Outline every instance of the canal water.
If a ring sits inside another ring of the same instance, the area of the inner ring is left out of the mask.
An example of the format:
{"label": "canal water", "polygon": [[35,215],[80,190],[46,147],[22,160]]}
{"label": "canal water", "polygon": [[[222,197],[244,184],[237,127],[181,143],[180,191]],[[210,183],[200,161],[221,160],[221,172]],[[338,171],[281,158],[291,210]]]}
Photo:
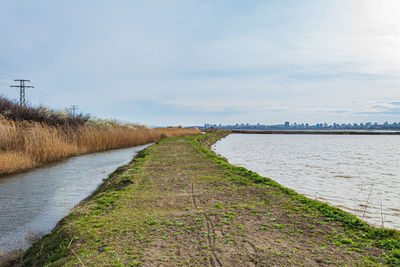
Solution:
{"label": "canal water", "polygon": [[283,185],[311,198],[329,203],[351,213],[373,225],[381,227],[400,229],[400,136],[378,135],[327,135],[243,134],[231,134],[214,145],[213,150],[227,159],[231,164],[244,167],[270,178]]}
{"label": "canal water", "polygon": [[61,218],[65,216],[73,207],[90,194],[117,168],[130,162],[137,153],[148,145],[122,149],[80,156],[68,159],[60,163],[26,173],[0,178],[0,253],[5,253],[11,250],[29,247],[34,239],[49,232]]}

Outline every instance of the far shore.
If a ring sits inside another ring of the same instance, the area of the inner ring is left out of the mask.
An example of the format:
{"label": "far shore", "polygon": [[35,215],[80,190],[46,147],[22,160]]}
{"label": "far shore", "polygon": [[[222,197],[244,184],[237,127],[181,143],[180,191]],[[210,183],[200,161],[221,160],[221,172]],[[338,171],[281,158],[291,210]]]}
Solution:
{"label": "far shore", "polygon": [[[232,133],[247,134],[303,134],[326,135],[400,135],[400,131],[372,131],[364,130],[366,131],[345,130],[228,130]],[[208,132],[215,131],[215,129],[207,129],[204,131]]]}

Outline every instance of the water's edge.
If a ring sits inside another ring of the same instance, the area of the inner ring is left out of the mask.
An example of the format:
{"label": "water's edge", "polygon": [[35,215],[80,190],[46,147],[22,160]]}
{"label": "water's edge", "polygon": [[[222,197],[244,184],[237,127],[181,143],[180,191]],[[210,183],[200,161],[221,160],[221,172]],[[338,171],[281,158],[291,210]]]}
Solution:
{"label": "water's edge", "polygon": [[[28,176],[31,174],[36,175],[39,179],[41,173],[45,173],[69,164],[79,162],[86,159],[96,161],[96,157],[104,155],[106,160],[108,155],[113,155],[119,152],[123,157],[128,155],[130,157],[123,160],[122,166],[119,164],[113,167],[113,162],[107,167],[100,166],[100,168],[95,167],[94,175],[98,177],[89,185],[90,191],[86,190],[83,195],[77,196],[74,191],[65,193],[72,193],[72,198],[77,199],[70,208],[66,202],[61,201],[61,206],[63,206],[63,211],[53,211],[54,207],[50,207],[50,211],[44,210],[35,214],[35,218],[31,218],[28,224],[33,224],[33,227],[43,224],[52,225],[47,229],[33,230],[28,228],[24,225],[9,232],[5,232],[0,238],[1,243],[0,252],[0,264],[12,255],[21,254],[26,250],[34,243],[42,237],[55,229],[63,219],[77,207],[92,198],[108,181],[111,178],[117,174],[133,161],[139,152],[154,144],[154,143],[127,148],[117,149],[89,154],[81,155],[64,159],[59,162],[37,168],[28,172],[21,173],[0,177],[0,189],[2,189],[2,183],[4,183],[3,187],[7,190],[7,183],[15,181],[17,183],[22,181],[21,176]],[[10,210],[0,213],[2,221],[9,216]],[[79,168],[75,168],[77,172],[90,175],[90,171],[87,168],[80,172]],[[88,184],[80,183],[75,187],[83,187]],[[49,198],[48,202],[57,201],[58,199]],[[63,195],[63,191],[56,193]],[[42,179],[51,179],[43,176]],[[36,223],[36,217],[40,217]]]}
{"label": "water's edge", "polygon": [[16,171],[4,173],[5,174],[0,174],[0,181],[3,179],[10,178],[15,176],[27,174],[36,170],[40,169],[47,168],[58,165],[64,163],[70,159],[90,155],[106,153],[120,150],[127,149],[134,147],[147,146],[152,144],[154,143],[147,143],[145,144],[137,145],[128,147],[112,148],[112,149],[96,151],[81,153],[73,155],[71,155],[58,159],[50,161],[45,162],[30,168],[22,169]]}
{"label": "water's edge", "polygon": [[[250,149],[253,155],[244,155],[241,149],[237,150],[239,145],[243,146],[243,143],[233,143],[232,139],[229,143],[224,144],[225,146],[229,145],[231,146],[236,145],[235,149],[225,150],[223,148],[217,149],[216,147],[222,142],[232,135],[228,135],[214,143],[210,150],[218,156],[225,158],[229,163],[235,166],[242,167],[255,172],[264,177],[272,177],[273,180],[284,187],[289,188],[311,199],[314,199],[341,209],[357,217],[372,226],[377,227],[383,227],[389,229],[399,229],[398,224],[398,220],[393,222],[393,218],[400,211],[390,206],[383,204],[383,214],[382,211],[382,201],[379,208],[379,203],[373,207],[373,204],[379,200],[380,194],[375,187],[371,198],[372,188],[371,190],[367,183],[364,185],[365,189],[362,193],[364,198],[360,199],[351,199],[350,195],[347,195],[343,200],[342,198],[339,202],[332,200],[333,194],[332,196],[320,194],[321,187],[315,189],[316,193],[310,193],[302,187],[300,187],[291,180],[284,182],[282,177],[279,178],[274,175],[267,175],[276,167],[265,167],[268,172],[263,171],[263,167],[259,167],[255,166],[259,163],[254,149]],[[300,171],[294,169],[290,170],[286,162],[279,170],[281,176],[288,177],[293,177],[297,179],[298,175],[303,176],[307,176],[304,170]],[[342,180],[345,179],[342,183],[349,183],[349,177],[345,176],[341,176]],[[353,201],[355,205],[346,205],[346,201]],[[385,208],[389,209],[391,213],[385,213]],[[355,188],[351,189],[356,192],[359,188]],[[246,160],[241,160],[242,157],[246,157]],[[306,186],[315,186],[314,183]],[[361,207],[356,209],[355,204]],[[321,184],[322,187],[330,185]],[[239,136],[243,136],[242,133],[236,135]],[[270,161],[265,161],[272,165]],[[318,170],[323,172],[328,170]],[[269,157],[274,157],[273,155],[269,155]],[[364,209],[363,205],[367,205]],[[372,215],[375,211],[376,215]],[[341,138],[339,135],[337,138]],[[374,198],[376,194],[376,199]]]}

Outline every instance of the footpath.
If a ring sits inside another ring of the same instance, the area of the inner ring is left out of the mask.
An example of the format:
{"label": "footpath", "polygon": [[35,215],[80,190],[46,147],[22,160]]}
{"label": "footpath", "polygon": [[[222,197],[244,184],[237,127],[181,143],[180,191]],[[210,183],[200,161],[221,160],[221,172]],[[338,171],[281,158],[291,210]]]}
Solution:
{"label": "footpath", "polygon": [[33,245],[16,264],[27,266],[228,266],[347,266],[363,266],[400,265],[400,235],[397,231],[373,228],[351,215],[320,202],[308,199],[265,178],[243,168],[230,165],[226,160],[209,151],[209,146],[223,136],[226,132],[218,132],[203,135],[171,138],[165,139],[139,153],[131,163],[118,169],[101,187],[63,219],[51,233]]}

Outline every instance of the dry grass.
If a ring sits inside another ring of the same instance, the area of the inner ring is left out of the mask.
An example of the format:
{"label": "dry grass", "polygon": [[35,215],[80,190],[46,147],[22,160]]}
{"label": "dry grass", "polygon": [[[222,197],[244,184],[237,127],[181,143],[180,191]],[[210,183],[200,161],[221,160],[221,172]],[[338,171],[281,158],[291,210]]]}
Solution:
{"label": "dry grass", "polygon": [[193,134],[199,133],[199,129],[171,128],[162,128],[152,129],[145,126],[133,125],[120,125],[116,123],[110,122],[106,124],[88,124],[76,127],[60,126],[57,127],[37,122],[17,122],[2,118],[0,121],[0,175],[4,175],[18,172],[40,166],[50,162],[76,155],[114,149],[139,145],[157,141],[161,138]]}
{"label": "dry grass", "polygon": [[5,152],[1,151],[0,154],[0,174],[14,173],[35,167],[37,164],[34,160],[30,158],[28,154],[21,153],[15,152]]}
{"label": "dry grass", "polygon": [[121,126],[116,124],[112,125],[88,125],[75,127],[73,128],[64,126],[56,127],[36,122],[16,122],[4,119],[0,119],[0,175],[4,175],[30,169],[44,164],[71,156],[88,153],[138,145],[156,141],[160,138],[160,134],[150,128],[144,126],[130,125]]}
{"label": "dry grass", "polygon": [[196,128],[192,129],[176,127],[170,127],[166,128],[155,128],[154,131],[164,136],[165,137],[186,136],[184,135],[187,135],[198,134],[202,132],[200,130]]}

